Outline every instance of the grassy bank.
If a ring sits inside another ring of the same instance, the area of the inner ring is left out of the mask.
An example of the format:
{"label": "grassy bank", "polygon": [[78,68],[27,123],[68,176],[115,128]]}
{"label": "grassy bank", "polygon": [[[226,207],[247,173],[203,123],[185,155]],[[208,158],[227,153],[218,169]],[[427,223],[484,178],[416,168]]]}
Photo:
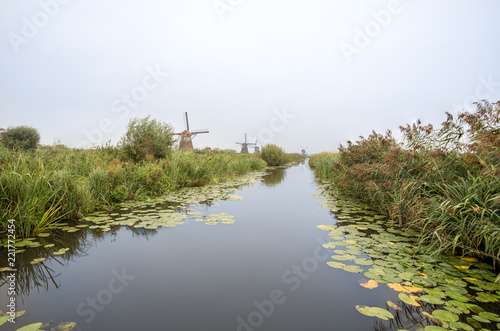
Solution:
{"label": "grassy bank", "polygon": [[7,219],[16,219],[16,235],[23,237],[28,237],[50,227],[54,223],[68,219],[77,219],[91,212],[122,201],[156,196],[180,187],[197,186],[214,183],[251,171],[266,168],[266,163],[257,155],[243,155],[234,153],[216,152],[197,153],[193,151],[185,152],[173,151],[164,159],[134,162],[124,160],[120,150],[112,147],[101,148],[92,150],[72,149],[62,146],[43,146],[34,151],[12,151],[0,146],[0,237],[6,236]]}
{"label": "grassy bank", "polygon": [[452,252],[489,258],[496,264],[500,264],[500,103],[492,104],[481,102],[474,113],[464,113],[455,118],[448,114],[448,118],[438,129],[418,123],[401,127],[404,138],[403,144],[398,143],[389,130],[384,136],[373,132],[370,136],[340,148],[338,155],[327,153],[314,156],[310,161],[319,176],[333,181],[340,194],[363,202],[385,214],[399,226],[417,228],[421,233],[420,242],[429,245],[429,252]]}

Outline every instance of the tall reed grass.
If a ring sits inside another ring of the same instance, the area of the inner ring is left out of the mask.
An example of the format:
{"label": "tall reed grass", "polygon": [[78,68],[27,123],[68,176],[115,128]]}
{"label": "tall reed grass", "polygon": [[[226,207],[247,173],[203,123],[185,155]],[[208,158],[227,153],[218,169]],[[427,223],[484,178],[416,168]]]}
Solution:
{"label": "tall reed grass", "polygon": [[197,186],[214,183],[251,171],[265,169],[266,163],[257,155],[245,155],[220,152],[209,152],[200,154],[193,151],[173,151],[164,159],[136,162],[127,161],[119,149],[109,146],[91,150],[71,149],[61,145],[53,146],[43,146],[35,151],[11,151],[0,145],[0,238],[6,235],[7,219],[15,219],[17,236],[27,237],[40,232],[63,219],[77,219],[97,209],[127,200],[155,196],[180,187]]}
{"label": "tall reed grass", "polygon": [[390,131],[384,135],[373,132],[370,136],[340,147],[337,161],[333,161],[331,154],[318,155],[316,160],[310,159],[319,176],[333,180],[340,193],[362,201],[384,213],[401,227],[411,227],[421,230],[420,243],[428,245],[429,252],[439,253],[445,252],[489,258],[496,264],[500,264],[500,102],[492,104],[486,101],[476,103],[477,109],[472,113],[464,112],[455,117],[449,114],[438,130],[431,125],[422,125],[420,121],[400,128],[404,138],[403,143],[397,142]]}

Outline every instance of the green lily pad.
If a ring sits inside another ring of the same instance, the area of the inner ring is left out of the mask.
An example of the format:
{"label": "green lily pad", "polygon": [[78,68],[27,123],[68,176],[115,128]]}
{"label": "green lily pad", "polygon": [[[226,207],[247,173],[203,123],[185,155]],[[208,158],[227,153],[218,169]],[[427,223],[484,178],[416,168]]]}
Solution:
{"label": "green lily pad", "polygon": [[476,300],[480,302],[486,303],[487,302],[496,302],[499,300],[499,296],[490,293],[480,292],[478,294],[477,292]]}
{"label": "green lily pad", "polygon": [[338,269],[342,269],[346,266],[345,264],[340,262],[330,261],[331,262],[327,262],[327,263],[330,267]]}
{"label": "green lily pad", "polygon": [[423,295],[418,298],[423,301],[431,304],[440,305],[446,303],[440,297],[431,295]]}
{"label": "green lily pad", "polygon": [[473,315],[472,318],[482,323],[491,323],[491,321],[489,319],[481,317],[482,316],[477,315]]}
{"label": "green lily pad", "polygon": [[31,261],[30,260],[30,264],[37,264],[45,260],[47,258],[39,258],[35,259]]}
{"label": "green lily pad", "polygon": [[10,317],[9,315],[2,315],[4,316],[0,316],[0,326],[7,322]]}
{"label": "green lily pad", "polygon": [[393,314],[386,310],[382,308],[377,307],[373,307],[357,305],[356,308],[360,313],[364,315],[373,317],[377,317],[383,320],[388,320],[389,318],[393,319],[394,318]]}
{"label": "green lily pad", "polygon": [[500,316],[497,314],[489,312],[481,312],[477,314],[482,318],[487,319],[491,321],[500,322]]}
{"label": "green lily pad", "polygon": [[20,328],[15,331],[35,331],[40,329],[40,327],[44,324],[40,323],[34,323]]}
{"label": "green lily pad", "polygon": [[463,302],[469,302],[470,300],[466,296],[452,292],[448,291],[447,293],[446,291],[446,295],[451,298],[458,301]]}
{"label": "green lily pad", "polygon": [[432,313],[432,317],[443,322],[454,322],[459,320],[459,317],[451,312],[446,310],[442,310],[438,309],[439,310],[434,310]]}
{"label": "green lily pad", "polygon": [[424,330],[425,331],[445,331],[448,330],[439,326],[426,326]]}
{"label": "green lily pad", "polygon": [[63,255],[67,250],[68,252],[69,248],[61,248],[61,249],[55,252],[52,253],[55,255]]}
{"label": "green lily pad", "polygon": [[368,266],[373,264],[373,261],[365,258],[358,258],[354,260],[354,264],[355,263],[359,265]]}
{"label": "green lily pad", "polygon": [[462,322],[459,322],[455,321],[457,322],[452,322],[451,321],[450,326],[455,328],[458,329],[463,329],[465,331],[475,331],[475,329],[471,326],[467,324]]}
{"label": "green lily pad", "polygon": [[44,248],[48,248],[56,246],[53,244],[48,244],[44,246]]}
{"label": "green lily pad", "polygon": [[348,265],[344,267],[343,270],[353,273],[360,273],[364,271],[363,269],[356,265]]}

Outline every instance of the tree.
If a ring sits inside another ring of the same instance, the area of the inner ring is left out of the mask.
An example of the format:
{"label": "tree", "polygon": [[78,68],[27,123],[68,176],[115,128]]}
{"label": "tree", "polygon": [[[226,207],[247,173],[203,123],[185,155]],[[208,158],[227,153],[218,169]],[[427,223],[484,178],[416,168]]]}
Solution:
{"label": "tree", "polygon": [[173,127],[169,124],[152,119],[149,116],[141,119],[137,118],[130,120],[127,131],[120,141],[119,145],[122,149],[127,157],[135,161],[139,161],[151,158],[152,155],[155,158],[164,158],[171,149],[176,140],[173,137]]}
{"label": "tree", "polygon": [[261,153],[261,158],[270,166],[277,166],[286,164],[288,162],[288,158],[287,155],[283,149],[283,148],[273,144],[268,144],[264,146],[263,147]]}
{"label": "tree", "polygon": [[34,150],[37,148],[40,140],[40,135],[38,131],[34,128],[27,126],[19,126],[15,127],[10,127],[6,130],[0,134],[0,139],[7,148],[11,149]]}

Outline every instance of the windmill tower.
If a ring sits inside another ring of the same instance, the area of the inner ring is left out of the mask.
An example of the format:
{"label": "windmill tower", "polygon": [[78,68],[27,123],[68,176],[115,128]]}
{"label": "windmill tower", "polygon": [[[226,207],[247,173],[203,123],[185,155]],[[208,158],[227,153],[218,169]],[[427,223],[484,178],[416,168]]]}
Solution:
{"label": "windmill tower", "polygon": [[254,153],[260,153],[260,148],[261,147],[257,146],[257,139],[254,146]]}
{"label": "windmill tower", "polygon": [[306,155],[306,151],[308,147],[304,148],[303,148],[301,152],[303,154],[301,155]]}
{"label": "windmill tower", "polygon": [[187,129],[180,133],[175,133],[175,135],[179,135],[181,136],[179,144],[179,150],[189,149],[193,149],[192,139],[198,134],[205,133],[209,133],[209,131],[207,130],[201,130],[190,132],[189,129],[189,124],[187,112],[185,112],[186,128]]}
{"label": "windmill tower", "polygon": [[248,143],[247,140],[247,135],[245,132],[245,142],[243,143],[236,142],[236,144],[238,144],[242,145],[241,152],[241,154],[247,154],[249,153],[248,148],[250,146],[256,145],[256,143]]}

